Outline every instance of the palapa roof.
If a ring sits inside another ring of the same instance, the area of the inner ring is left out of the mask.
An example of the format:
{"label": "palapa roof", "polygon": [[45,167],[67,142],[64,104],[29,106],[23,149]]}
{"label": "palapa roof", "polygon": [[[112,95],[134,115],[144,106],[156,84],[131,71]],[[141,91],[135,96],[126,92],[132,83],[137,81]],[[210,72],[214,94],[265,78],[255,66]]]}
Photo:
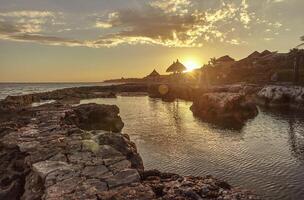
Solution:
{"label": "palapa roof", "polygon": [[160,75],[155,69],[146,77],[153,77],[160,76]]}
{"label": "palapa roof", "polygon": [[165,71],[168,72],[182,72],[188,69],[183,65],[183,64],[178,61],[180,60],[175,61],[177,62],[173,62],[173,64],[169,66],[169,68]]}
{"label": "palapa roof", "polygon": [[257,58],[261,56],[261,53],[257,52],[259,51],[255,51],[246,58]]}
{"label": "palapa roof", "polygon": [[231,62],[236,61],[234,59],[227,55],[223,56],[217,59],[216,62]]}
{"label": "palapa roof", "polygon": [[262,57],[265,56],[272,54],[272,52],[268,50],[266,50],[262,52],[261,55]]}

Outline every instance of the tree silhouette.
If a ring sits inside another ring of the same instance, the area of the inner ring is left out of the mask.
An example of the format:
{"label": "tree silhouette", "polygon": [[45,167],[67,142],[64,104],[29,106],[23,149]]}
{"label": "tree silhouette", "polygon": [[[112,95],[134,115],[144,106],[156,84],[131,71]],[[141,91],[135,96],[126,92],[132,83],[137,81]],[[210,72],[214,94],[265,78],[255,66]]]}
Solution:
{"label": "tree silhouette", "polygon": [[218,60],[214,57],[212,58],[210,58],[210,60],[208,62],[209,65],[214,66],[216,64],[216,60]]}
{"label": "tree silhouette", "polygon": [[[304,34],[301,38],[300,36],[300,40],[303,42],[304,42]],[[302,47],[300,46],[304,46],[304,43],[303,43],[302,43],[298,45],[297,48]]]}
{"label": "tree silhouette", "polygon": [[[299,69],[301,64],[303,63],[303,50],[298,49],[299,47],[304,46],[304,43],[302,43],[300,44],[296,47],[297,48],[291,50],[291,52],[294,56],[294,82],[296,85],[299,81],[300,73],[300,69]],[[302,42],[304,42],[304,34],[300,39]]]}

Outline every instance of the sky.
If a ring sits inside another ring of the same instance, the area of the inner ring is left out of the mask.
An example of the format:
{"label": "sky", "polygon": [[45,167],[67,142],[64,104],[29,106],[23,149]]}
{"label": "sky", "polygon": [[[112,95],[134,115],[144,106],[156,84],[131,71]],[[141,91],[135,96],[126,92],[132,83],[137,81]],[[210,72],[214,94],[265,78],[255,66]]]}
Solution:
{"label": "sky", "polygon": [[209,58],[229,55],[238,60],[256,50],[261,51],[267,49],[273,51],[286,52],[300,43],[299,39],[304,33],[304,0],[298,0],[86,0],[0,0],[0,82],[98,82],[108,79],[125,77],[142,77],[150,73],[154,69],[164,74],[168,66],[177,59],[192,67],[199,67],[208,62]]}

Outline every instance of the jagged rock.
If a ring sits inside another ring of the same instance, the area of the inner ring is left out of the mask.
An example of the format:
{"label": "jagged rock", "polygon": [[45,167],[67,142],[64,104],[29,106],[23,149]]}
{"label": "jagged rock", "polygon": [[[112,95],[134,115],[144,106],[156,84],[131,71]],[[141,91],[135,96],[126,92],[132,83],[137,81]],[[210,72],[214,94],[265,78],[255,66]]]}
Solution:
{"label": "jagged rock", "polygon": [[117,157],[121,158],[122,157],[124,158],[123,154],[111,146],[109,145],[101,145],[100,148],[100,152],[99,152],[102,157],[102,158],[107,159],[107,158],[111,160],[114,159],[118,158]]}
{"label": "jagged rock", "polygon": [[115,199],[124,200],[149,200],[155,200],[156,198],[156,196],[153,190],[149,186],[145,186],[139,183],[134,183],[127,186],[120,187],[104,192],[103,192],[98,195],[101,199],[106,200],[111,200]]}
{"label": "jagged rock", "polygon": [[60,199],[65,199],[64,197],[69,194],[73,193],[77,187],[83,180],[82,178],[78,177],[74,177],[72,178],[66,179],[51,186],[47,188],[46,187],[45,195],[42,197],[45,199],[51,200]]}
{"label": "jagged rock", "polygon": [[126,160],[125,156],[120,156],[116,157],[113,157],[105,159],[103,159],[104,162],[106,166],[112,165],[116,163],[124,160],[125,158]]}
{"label": "jagged rock", "polygon": [[92,178],[96,178],[100,179],[106,176],[108,176],[112,174],[108,172],[110,171],[109,170],[106,166],[102,165],[99,165],[95,166],[89,166],[85,167],[82,171],[82,175],[84,175],[86,177]]}
{"label": "jagged rock", "polygon": [[122,154],[129,160],[130,160],[133,168],[135,168],[143,170],[143,164],[142,160],[140,156],[137,152],[137,148],[136,148],[135,144],[121,134],[117,133],[106,133],[99,136],[100,145],[101,144],[106,145],[110,145]]}
{"label": "jagged rock", "polygon": [[29,171],[29,167],[24,164],[24,160],[26,156],[26,154],[19,151],[16,147],[12,148],[8,148],[4,146],[0,143],[0,195],[0,199],[6,200],[16,200],[20,198],[22,196],[23,192],[23,185],[25,181],[25,178]]}
{"label": "jagged rock", "polygon": [[206,93],[196,99],[191,107],[191,109],[195,116],[197,116],[204,120],[212,122],[230,125],[243,125],[247,120],[255,117],[259,113],[255,105],[246,101],[245,95],[237,93]]}
{"label": "jagged rock", "polygon": [[111,171],[115,174],[125,169],[131,168],[131,162],[127,160],[124,160],[120,161],[109,166],[108,166]]}
{"label": "jagged rock", "polygon": [[44,92],[17,96],[9,96],[5,99],[0,101],[0,112],[5,111],[20,110],[26,107],[31,106],[34,102],[34,106],[42,105],[44,103],[49,103],[55,101],[61,102],[66,104],[73,103],[78,103],[81,99],[104,98],[116,98],[116,93],[119,92],[119,93],[124,92],[130,93],[147,92],[147,88],[146,84],[121,84],[119,85],[100,86],[82,87],[68,88],[56,90],[48,92]]}
{"label": "jagged rock", "polygon": [[133,169],[126,169],[122,171],[113,176],[111,176],[105,179],[108,184],[108,185],[110,189],[116,187],[129,184],[132,183],[141,181],[140,180],[140,176],[137,170]]}
{"label": "jagged rock", "polygon": [[40,200],[44,192],[44,184],[42,178],[37,174],[32,171],[26,177],[25,183],[24,186],[24,192],[21,198],[19,199],[24,200]]}
{"label": "jagged rock", "polygon": [[65,118],[66,122],[70,123],[71,124],[75,124],[79,127],[85,130],[103,130],[116,132],[120,132],[122,129],[124,125],[120,117],[119,115],[118,117],[119,112],[119,108],[117,106],[113,105],[114,106],[108,105],[101,105],[95,104],[91,103],[93,104],[87,104],[78,106],[73,108],[73,112],[69,113],[66,114]]}
{"label": "jagged rock", "polygon": [[4,99],[6,105],[11,105],[13,109],[15,106],[16,108],[18,107],[22,107],[27,106],[31,104],[36,101],[39,101],[39,98],[33,94],[27,94],[29,95],[14,96],[10,96],[6,97],[5,101]]}
{"label": "jagged rock", "polygon": [[266,86],[259,91],[257,97],[257,103],[263,106],[274,107],[288,107],[300,109],[303,109],[304,101],[304,87],[298,86],[282,86],[268,85],[270,86]]}
{"label": "jagged rock", "polygon": [[[126,134],[98,131],[84,132],[79,125],[68,116],[75,115],[78,120],[75,110],[71,106],[58,103],[25,108],[32,115],[23,115],[24,119],[10,117],[6,119],[17,128],[7,129],[0,138],[0,199],[7,200],[50,200],[67,199],[74,200],[119,199],[131,200],[136,199],[188,199],[209,197],[215,198],[238,199],[253,199],[251,193],[246,193],[242,190],[234,190],[229,184],[209,178],[200,178],[196,177],[188,178],[174,174],[155,171],[144,172],[142,160],[138,153],[135,145]],[[118,112],[114,107],[115,112],[104,112],[103,118],[108,118],[102,123],[109,123],[118,118]],[[90,119],[89,113],[96,107],[90,105],[86,113],[83,105],[81,113],[87,117],[84,121]],[[8,123],[4,119],[0,122]]]}
{"label": "jagged rock", "polygon": [[40,177],[44,178],[50,173],[57,170],[70,170],[71,168],[71,166],[67,163],[59,161],[43,161],[33,164],[33,171],[37,173]]}
{"label": "jagged rock", "polygon": [[198,177],[188,176],[184,177],[174,174],[165,174],[155,170],[152,171],[146,171],[144,174],[142,184],[147,188],[152,188],[153,192],[155,193],[156,199],[170,200],[173,199],[229,199],[243,199],[245,200],[254,199],[256,200],[260,198],[246,191],[240,191],[233,189],[230,185],[225,182],[217,180],[211,176],[202,177]]}

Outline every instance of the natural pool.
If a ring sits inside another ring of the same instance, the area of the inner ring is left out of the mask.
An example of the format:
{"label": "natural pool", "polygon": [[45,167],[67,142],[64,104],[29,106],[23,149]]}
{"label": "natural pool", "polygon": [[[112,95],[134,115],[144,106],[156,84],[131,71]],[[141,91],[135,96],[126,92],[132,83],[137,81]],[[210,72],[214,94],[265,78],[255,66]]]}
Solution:
{"label": "natural pool", "polygon": [[129,134],[131,138],[136,144],[141,155],[146,169],[157,169],[164,171],[178,173],[182,175],[205,175],[210,174],[227,181],[233,185],[254,190],[265,199],[304,199],[304,113],[286,112],[278,112],[261,110],[258,116],[249,122],[240,130],[227,130],[201,121],[195,118],[189,108],[192,102],[178,101],[169,103],[143,96],[144,97],[119,97],[115,99],[100,99],[84,100],[80,103],[114,104],[119,105],[121,116],[125,124],[123,132]]}

